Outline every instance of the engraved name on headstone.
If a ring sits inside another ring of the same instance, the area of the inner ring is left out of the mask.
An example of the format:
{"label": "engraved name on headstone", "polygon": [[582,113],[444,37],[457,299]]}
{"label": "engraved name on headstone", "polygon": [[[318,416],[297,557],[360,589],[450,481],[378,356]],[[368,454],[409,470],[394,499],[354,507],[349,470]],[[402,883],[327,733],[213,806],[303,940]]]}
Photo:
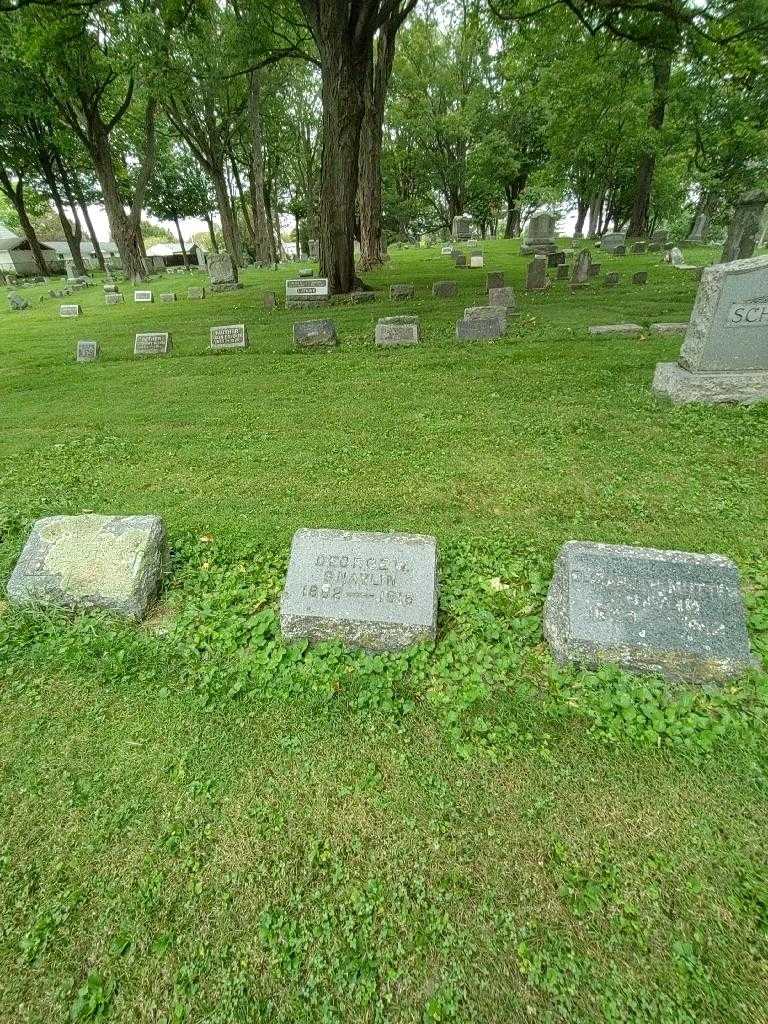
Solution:
{"label": "engraved name on headstone", "polygon": [[215,327],[211,327],[210,332],[210,348],[215,349],[245,348],[248,344],[248,335],[244,324],[237,325],[228,325]]}
{"label": "engraved name on headstone", "polygon": [[435,640],[438,591],[437,564],[437,543],[434,537],[417,535],[351,532],[326,529],[301,529],[294,535],[285,587],[281,598],[280,617],[283,634],[289,639],[308,639],[314,641],[337,638],[351,645],[374,651],[401,650],[423,640]]}
{"label": "engraved name on headstone", "polygon": [[124,300],[122,293],[118,292],[111,293],[105,293],[105,304],[110,305],[122,303]]}
{"label": "engraved name on headstone", "polygon": [[285,292],[286,306],[290,307],[304,304],[323,303],[327,301],[329,296],[329,283],[327,278],[317,278],[305,279],[300,278],[285,280]]}
{"label": "engraved name on headstone", "polygon": [[81,362],[92,361],[98,358],[100,350],[98,342],[90,340],[80,340],[77,342],[76,355],[76,361]]}
{"label": "engraved name on headstone", "polygon": [[561,547],[545,607],[544,631],[557,662],[576,662],[593,668],[606,661],[640,673],[659,673],[672,680],[702,683],[737,677],[756,662],[751,658],[738,570],[732,561],[722,556],[573,541]]}
{"label": "engraved name on headstone", "polygon": [[169,332],[157,332],[155,333],[139,333],[135,335],[134,351],[134,355],[158,355],[170,353],[172,347],[171,338]]}
{"label": "engraved name on headstone", "polygon": [[61,304],[59,310],[59,315],[62,317],[78,317],[81,313],[81,307],[77,304]]}
{"label": "engraved name on headstone", "polygon": [[153,302],[153,292],[150,290],[135,290],[134,293],[134,302]]}

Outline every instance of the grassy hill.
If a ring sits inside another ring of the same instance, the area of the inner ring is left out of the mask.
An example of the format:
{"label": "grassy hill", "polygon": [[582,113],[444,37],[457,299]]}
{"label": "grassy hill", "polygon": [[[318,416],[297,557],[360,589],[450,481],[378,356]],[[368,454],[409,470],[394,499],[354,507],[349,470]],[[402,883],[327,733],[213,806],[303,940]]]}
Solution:
{"label": "grassy hill", "polygon": [[[67,321],[42,287],[22,291],[34,308],[0,315],[0,577],[7,578],[34,518],[61,512],[160,513],[169,525],[175,561],[163,603],[140,629],[95,616],[74,619],[1,610],[0,637],[0,1021],[337,1022],[752,1022],[768,1020],[767,675],[758,672],[718,693],[668,687],[609,669],[596,673],[556,670],[541,636],[541,612],[555,553],[570,538],[723,553],[737,560],[745,580],[754,651],[768,657],[768,408],[671,408],[650,395],[653,367],[679,352],[680,336],[589,337],[587,324],[686,320],[697,283],[653,255],[603,259],[603,270],[620,270],[623,283],[526,296],[519,242],[486,242],[486,270],[502,269],[517,291],[521,314],[500,342],[457,342],[453,328],[464,307],[484,303],[485,271],[457,271],[439,249],[394,251],[385,269],[366,278],[380,293],[372,305],[329,307],[342,343],[331,353],[295,354],[290,324],[313,313],[263,309],[263,290],[282,291],[288,271],[245,271],[243,291],[189,302],[185,287],[206,282],[199,273],[153,281],[154,292],[176,289],[178,303],[145,305],[105,305],[100,285],[77,294],[84,315]],[[435,533],[442,553],[438,643],[403,654],[370,656],[329,643],[310,649],[281,642],[276,613],[291,535],[300,525]],[[421,315],[423,343],[413,349],[376,350],[372,340],[376,318],[405,311]],[[244,353],[208,352],[210,326],[245,322],[252,342]],[[150,329],[172,332],[172,356],[134,360],[133,335]],[[77,338],[99,340],[103,355],[94,365],[74,363]],[[457,279],[458,299],[432,299],[434,280]],[[388,285],[415,283],[415,301],[390,303]],[[708,262],[713,250],[686,250],[691,262]],[[650,270],[648,286],[628,283],[639,269]]]}

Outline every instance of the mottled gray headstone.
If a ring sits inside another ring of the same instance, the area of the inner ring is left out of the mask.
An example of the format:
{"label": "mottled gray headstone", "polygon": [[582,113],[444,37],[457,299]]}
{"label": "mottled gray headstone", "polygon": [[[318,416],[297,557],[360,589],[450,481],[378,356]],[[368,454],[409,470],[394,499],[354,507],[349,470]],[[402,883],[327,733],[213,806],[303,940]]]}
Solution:
{"label": "mottled gray headstone", "polygon": [[619,284],[620,277],[619,273],[615,272],[610,272],[605,275],[604,283],[606,287],[613,287]]}
{"label": "mottled gray headstone", "polygon": [[547,257],[543,255],[539,256],[535,256],[533,261],[528,266],[526,278],[526,291],[539,291],[546,290],[551,284],[547,275]]}
{"label": "mottled gray headstone", "polygon": [[67,318],[80,316],[82,311],[81,308],[78,304],[61,304],[59,310],[59,316]]}
{"label": "mottled gray headstone", "polygon": [[456,325],[456,336],[458,340],[481,340],[496,339],[502,336],[504,328],[504,322],[498,317],[489,316],[459,320]]}
{"label": "mottled gray headstone", "polygon": [[150,290],[134,290],[134,302],[153,302],[154,300],[153,292]]}
{"label": "mottled gray headstone", "polygon": [[637,241],[632,244],[631,249],[631,254],[643,254],[647,252],[648,242],[642,241]]}
{"label": "mottled gray headstone", "polygon": [[167,332],[156,332],[152,333],[137,333],[135,336],[134,351],[134,355],[160,355],[170,353],[172,346],[171,335]]}
{"label": "mottled gray headstone", "polygon": [[570,269],[566,264],[562,264],[557,267],[556,279],[559,281],[568,280],[570,272]]}
{"label": "mottled gray headstone", "polygon": [[690,371],[723,371],[768,370],[768,255],[751,259],[719,264],[704,269],[696,297],[690,323],[680,355],[679,364]]}
{"label": "mottled gray headstone", "polygon": [[335,326],[332,320],[322,319],[297,322],[293,324],[293,338],[298,349],[302,350],[336,346],[338,340]]}
{"label": "mottled gray headstone", "polygon": [[365,290],[359,290],[349,293],[348,297],[351,304],[363,304],[375,301],[377,297],[375,291]]}
{"label": "mottled gray headstone", "polygon": [[656,334],[685,334],[689,326],[689,322],[660,322],[650,324],[649,331]]}
{"label": "mottled gray headstone", "polygon": [[592,263],[589,268],[589,273],[588,275],[590,279],[598,277],[600,275],[602,268],[602,263]]}
{"label": "mottled gray headstone", "polygon": [[472,222],[471,217],[464,215],[458,215],[453,218],[452,227],[452,237],[458,241],[465,241],[471,238],[472,232]]}
{"label": "mottled gray headstone", "polygon": [[521,244],[520,251],[522,255],[541,254],[547,254],[556,250],[556,243],[555,234],[557,218],[553,215],[543,211],[533,216],[526,227],[525,236]]}
{"label": "mottled gray headstone", "polygon": [[338,639],[350,645],[372,651],[398,651],[435,638],[438,600],[437,543],[434,537],[414,535],[302,529],[294,535],[286,581],[280,604],[280,618],[283,635],[289,640],[304,639],[315,641]]}
{"label": "mottled gray headstone", "polygon": [[554,269],[566,263],[566,255],[565,251],[561,250],[560,251],[549,253],[547,255],[547,265],[549,269]]}
{"label": "mottled gray headstone", "polygon": [[159,298],[161,302],[177,302],[177,297],[175,291],[170,293],[160,293]]}
{"label": "mottled gray headstone", "polygon": [[624,256],[628,253],[625,245],[619,245],[613,248],[612,253],[615,256]]}
{"label": "mottled gray headstone", "polygon": [[453,298],[459,293],[456,281],[438,281],[433,284],[432,292],[432,296],[438,298]]}
{"label": "mottled gray headstone", "polygon": [[611,232],[604,234],[601,240],[601,249],[612,254],[616,248],[625,247],[626,239],[626,232]]}
{"label": "mottled gray headstone", "polygon": [[92,340],[80,340],[77,342],[76,355],[76,362],[82,362],[93,361],[97,359],[100,353],[100,348],[97,342]]}
{"label": "mottled gray headstone", "polygon": [[641,334],[643,330],[642,326],[634,323],[621,323],[609,325],[595,325],[588,328],[589,335],[604,335],[613,334],[628,335],[628,336]]}
{"label": "mottled gray headstone", "polygon": [[498,319],[501,323],[502,331],[506,331],[508,312],[506,306],[492,306],[467,307],[464,311],[464,320],[481,319]]}
{"label": "mottled gray headstone", "polygon": [[209,290],[213,293],[217,293],[241,289],[242,285],[238,279],[238,272],[230,257],[227,253],[209,254],[207,261],[207,267],[210,281]]}
{"label": "mottled gray headstone", "polygon": [[190,300],[199,300],[205,298],[205,291],[204,287],[198,286],[190,286],[187,290],[187,298]]}
{"label": "mottled gray headstone", "polygon": [[595,668],[604,663],[614,663],[628,670],[643,673],[658,673],[673,681],[700,683],[717,682],[737,677],[756,664],[750,653],[738,569],[727,557],[616,545],[569,541],[559,552],[545,607],[544,632],[556,661]]}
{"label": "mottled gray headstone", "polygon": [[677,363],[657,363],[655,370],[651,391],[675,405],[696,403],[705,405],[726,404],[750,405],[768,401],[768,371],[728,372],[692,372],[684,369]]}
{"label": "mottled gray headstone", "polygon": [[696,216],[690,232],[686,240],[690,243],[696,244],[704,241],[709,225],[709,216],[705,213],[701,213]]}
{"label": "mottled gray headstone", "polygon": [[414,286],[410,284],[394,284],[390,286],[390,300],[400,300],[412,298],[414,294]]}
{"label": "mottled gray headstone", "polygon": [[454,261],[457,268],[466,268],[466,254],[460,252],[454,254]]}
{"label": "mottled gray headstone", "polygon": [[672,247],[666,255],[665,257],[665,261],[670,263],[674,266],[679,267],[685,265],[685,259],[682,250],[678,247]]}
{"label": "mottled gray headstone", "polygon": [[402,317],[381,318],[375,327],[375,344],[381,347],[417,345],[420,340],[420,330],[418,316],[404,316]]}
{"label": "mottled gray headstone", "polygon": [[721,262],[726,263],[742,259],[747,259],[753,256],[760,228],[764,208],[768,202],[768,191],[757,189],[741,195],[735,208],[730,223],[728,233],[721,257]]}
{"label": "mottled gray headstone", "polygon": [[237,325],[228,325],[211,327],[210,332],[210,347],[215,350],[239,348],[247,348],[249,341],[247,331],[244,324]]}
{"label": "mottled gray headstone", "polygon": [[513,286],[505,286],[501,288],[495,288],[489,289],[488,296],[488,306],[505,306],[509,312],[516,310],[516,298]]}
{"label": "mottled gray headstone", "polygon": [[122,293],[118,292],[113,292],[105,294],[105,304],[110,305],[123,303],[124,297]]}
{"label": "mottled gray headstone", "polygon": [[164,522],[158,516],[127,516],[80,515],[48,517],[36,522],[7,585],[8,597],[12,604],[52,606],[75,610],[103,610],[134,620],[140,620],[160,590],[168,564],[168,544]]}
{"label": "mottled gray headstone", "polygon": [[112,282],[111,283],[107,283],[103,285],[103,290],[105,294],[117,293],[118,289],[118,285]]}
{"label": "mottled gray headstone", "polygon": [[648,271],[640,271],[634,273],[632,277],[632,283],[636,285],[646,285],[648,278]]}
{"label": "mottled gray headstone", "polygon": [[501,288],[505,286],[505,277],[504,272],[498,271],[491,271],[486,276],[486,292],[496,288]]}
{"label": "mottled gray headstone", "polygon": [[301,279],[308,279],[314,277],[314,270],[311,268],[303,268],[298,271],[298,277]]}
{"label": "mottled gray headstone", "polygon": [[587,283],[590,277],[591,259],[591,255],[589,250],[583,248],[579,253],[575,260],[570,284],[574,287],[579,287]]}
{"label": "mottled gray headstone", "polygon": [[26,299],[16,293],[10,293],[8,296],[9,308],[14,311],[20,311],[29,308],[29,304]]}

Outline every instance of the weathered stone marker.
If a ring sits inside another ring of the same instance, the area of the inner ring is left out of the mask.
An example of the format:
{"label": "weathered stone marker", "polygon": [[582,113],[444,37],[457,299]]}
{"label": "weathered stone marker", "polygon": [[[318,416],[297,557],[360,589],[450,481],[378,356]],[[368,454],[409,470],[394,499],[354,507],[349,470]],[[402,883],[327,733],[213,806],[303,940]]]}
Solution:
{"label": "weathered stone marker", "polygon": [[139,333],[135,335],[134,351],[134,355],[160,355],[170,353],[172,346],[171,337],[168,332],[158,332],[154,333]]}
{"label": "weathered stone marker", "polygon": [[390,299],[396,301],[404,299],[412,298],[414,294],[414,286],[410,284],[394,284],[390,286]]}
{"label": "weathered stone marker", "polygon": [[454,281],[438,281],[433,284],[432,292],[432,296],[438,298],[452,298],[456,296],[458,292],[457,283]]}
{"label": "weathered stone marker", "polygon": [[375,344],[380,347],[405,346],[418,344],[420,340],[420,329],[418,315],[404,315],[379,319],[375,329]]}
{"label": "weathered stone marker", "polygon": [[239,348],[246,348],[249,343],[247,331],[244,324],[238,325],[231,325],[211,327],[210,332],[210,347],[215,350]]}
{"label": "weathered stone marker", "polygon": [[467,264],[466,257],[466,253],[458,252],[453,255],[455,266],[458,268],[465,268]]}
{"label": "weathered stone marker", "polygon": [[153,292],[150,290],[134,290],[134,302],[148,302],[150,303],[154,301]]}
{"label": "weathered stone marker", "polygon": [[526,291],[541,291],[545,290],[551,285],[547,273],[547,258],[544,254],[536,257],[529,265],[527,269],[526,282]]}
{"label": "weathered stone marker", "polygon": [[575,260],[571,280],[571,287],[580,287],[586,284],[590,277],[590,271],[592,266],[590,250],[584,249],[579,252]]}
{"label": "weathered stone marker", "polygon": [[82,311],[81,308],[78,304],[62,304],[59,308],[59,316],[67,318],[80,316]]}
{"label": "weathered stone marker", "polygon": [[634,273],[632,277],[632,283],[636,285],[643,285],[647,284],[648,276],[648,271],[640,271]]}
{"label": "weathered stone marker", "polygon": [[470,239],[472,234],[472,219],[467,215],[458,215],[453,218],[452,225],[452,237],[458,241],[465,241]]}
{"label": "weathered stone marker", "polygon": [[294,534],[286,580],[280,606],[281,628],[285,638],[318,641],[335,638],[353,646],[372,651],[393,651],[405,649],[418,642],[434,640],[436,633],[438,590],[437,565],[437,543],[434,537],[416,535],[350,532],[325,529],[301,529]]}
{"label": "weathered stone marker", "polygon": [[285,282],[285,299],[287,308],[327,304],[329,297],[329,283],[327,278],[313,278],[311,279],[290,279]]}
{"label": "weathered stone marker", "polygon": [[556,279],[559,281],[564,280],[568,280],[570,272],[570,268],[565,264],[561,264],[557,266]]}
{"label": "weathered stone marker", "polygon": [[607,287],[614,287],[619,284],[620,276],[618,272],[610,272],[605,275],[604,284]]}
{"label": "weathered stone marker", "polygon": [[529,220],[524,238],[521,244],[520,251],[521,255],[544,254],[555,252],[557,247],[555,235],[557,220],[555,216],[547,212],[541,212],[536,214]]}
{"label": "weathered stone marker", "polygon": [[209,289],[212,293],[216,293],[237,290],[243,287],[238,278],[238,270],[227,253],[209,254],[207,261],[207,265],[210,283]]}
{"label": "weathered stone marker", "polygon": [[505,287],[505,276],[503,271],[491,271],[486,276],[486,293],[492,289]]}
{"label": "weathered stone marker", "polygon": [[77,342],[76,355],[76,362],[82,362],[93,361],[97,359],[100,353],[100,347],[96,341],[88,340],[80,340]]}
{"label": "weathered stone marker", "polygon": [[493,340],[501,337],[504,329],[504,323],[499,317],[491,316],[482,317],[466,318],[458,321],[456,325],[456,336],[458,340]]}
{"label": "weathered stone marker", "polygon": [[293,338],[298,350],[308,350],[332,347],[336,345],[338,341],[335,325],[331,320],[324,319],[296,322],[293,326]]}
{"label": "weathered stone marker", "polygon": [[276,308],[277,303],[277,299],[275,291],[266,291],[263,296],[263,304],[266,309],[272,309]]}
{"label": "weathered stone marker", "polygon": [[163,520],[156,516],[118,516],[90,515],[58,516],[40,519],[35,524],[8,582],[7,591],[11,604],[52,606],[76,610],[103,610],[134,620],[140,620],[159,592],[168,563],[168,542]]}
{"label": "weathered stone marker", "polygon": [[313,278],[314,274],[314,270],[311,268],[303,268],[298,271],[298,277],[301,279],[308,279]]}
{"label": "weathered stone marker", "polygon": [[601,240],[601,249],[610,253],[619,247],[625,247],[626,237],[626,232],[611,232],[604,234]]}
{"label": "weathered stone marker", "polygon": [[631,246],[631,254],[643,254],[647,252],[648,246],[648,241],[635,241]]}
{"label": "weathered stone marker", "polygon": [[469,267],[472,269],[484,268],[484,258],[483,254],[477,254],[471,254],[469,261]]}
{"label": "weathered stone marker", "polygon": [[502,332],[506,331],[508,313],[507,306],[489,306],[469,307],[464,310],[464,320],[483,319],[497,319],[501,322]]}
{"label": "weathered stone marker", "polygon": [[29,308],[29,304],[26,299],[19,295],[18,293],[13,292],[8,295],[9,308],[13,311],[20,311]]}
{"label": "weathered stone marker", "polygon": [[175,291],[170,293],[160,293],[159,298],[161,302],[177,302],[177,297]]}
{"label": "weathered stone marker", "polygon": [[733,213],[720,262],[726,263],[741,259],[749,258],[753,256],[764,209],[768,201],[768,191],[759,189],[744,193],[740,196]]}
{"label": "weathered stone marker", "polygon": [[204,287],[198,286],[190,286],[187,290],[187,298],[190,300],[199,300],[205,298],[205,291]]}
{"label": "weathered stone marker", "polygon": [[654,392],[668,397],[676,404],[699,402],[710,404],[729,402],[750,404],[768,399],[768,257],[757,257],[704,268],[691,318],[677,363],[661,363],[657,365],[653,385]]}
{"label": "weathered stone marker", "polygon": [[570,541],[559,552],[545,607],[543,630],[558,663],[572,662],[594,668],[603,663],[615,663],[628,670],[644,673],[659,673],[674,681],[705,683],[737,677],[756,663],[750,654],[738,569],[725,557],[615,545]]}
{"label": "weathered stone marker", "polygon": [[505,306],[508,311],[516,311],[516,299],[514,289],[511,285],[499,288],[490,288],[488,294],[488,302],[489,306]]}
{"label": "weathered stone marker", "polygon": [[635,336],[643,333],[643,329],[641,325],[630,323],[621,323],[609,325],[595,325],[588,328],[589,335],[602,335],[617,334],[629,336]]}
{"label": "weathered stone marker", "polygon": [[118,292],[111,293],[105,293],[105,305],[112,305],[121,303],[124,301],[124,297],[122,293]]}

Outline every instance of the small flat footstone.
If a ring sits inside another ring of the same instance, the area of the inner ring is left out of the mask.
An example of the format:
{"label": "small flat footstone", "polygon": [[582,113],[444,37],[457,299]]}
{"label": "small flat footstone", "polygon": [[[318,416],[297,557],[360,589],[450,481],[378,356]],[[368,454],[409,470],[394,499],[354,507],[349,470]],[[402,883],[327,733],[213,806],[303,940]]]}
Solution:
{"label": "small flat footstone", "polygon": [[630,323],[621,323],[619,324],[590,326],[588,330],[590,335],[605,335],[609,334],[632,335],[637,335],[643,333],[643,327],[639,325]]}
{"label": "small flat footstone", "polygon": [[492,340],[500,338],[504,332],[505,324],[498,316],[487,316],[478,318],[462,319],[456,323],[456,339],[461,340]]}
{"label": "small flat footstone", "polygon": [[420,331],[418,317],[401,317],[386,318],[379,321],[375,329],[375,344],[380,347],[405,346],[418,344],[420,340]]}
{"label": "small flat footstone", "polygon": [[737,677],[759,663],[751,656],[738,570],[734,563],[724,556],[573,541],[565,543],[559,552],[544,611],[544,632],[556,661],[594,667],[611,662],[633,672],[660,674],[673,681],[703,684]]}
{"label": "small flat footstone", "polygon": [[506,331],[507,323],[507,306],[479,306],[477,307],[469,307],[464,310],[464,320],[485,319],[489,319],[497,318],[501,323],[502,327],[502,331]]}
{"label": "small flat footstone", "polygon": [[294,535],[286,580],[280,606],[280,618],[283,635],[289,640],[307,639],[313,642],[336,638],[352,646],[372,651],[393,651],[405,649],[416,643],[435,639],[438,601],[437,542],[433,536],[353,532],[324,529],[301,529]]}
{"label": "small flat footstone", "polygon": [[673,334],[684,333],[688,330],[689,322],[682,323],[668,322],[663,323],[654,323],[650,325],[649,329],[651,333],[658,334]]}
{"label": "small flat footstone", "polygon": [[293,333],[294,341],[298,349],[312,349],[335,346],[338,340],[335,325],[332,320],[319,320],[301,321],[293,324]]}
{"label": "small flat footstone", "polygon": [[713,404],[754,404],[768,400],[768,370],[704,372],[694,372],[684,369],[677,363],[660,363],[656,366],[652,387],[654,393],[669,400],[676,405],[694,403]]}
{"label": "small flat footstone", "polygon": [[438,298],[451,298],[457,296],[458,290],[457,283],[454,281],[438,281],[433,284],[432,292],[432,296]]}
{"label": "small flat footstone", "polygon": [[143,618],[150,603],[159,593],[168,563],[168,542],[163,520],[156,516],[127,516],[80,515],[47,517],[36,522],[8,582],[7,591],[11,604],[52,606],[76,610],[104,610],[137,621]]}

